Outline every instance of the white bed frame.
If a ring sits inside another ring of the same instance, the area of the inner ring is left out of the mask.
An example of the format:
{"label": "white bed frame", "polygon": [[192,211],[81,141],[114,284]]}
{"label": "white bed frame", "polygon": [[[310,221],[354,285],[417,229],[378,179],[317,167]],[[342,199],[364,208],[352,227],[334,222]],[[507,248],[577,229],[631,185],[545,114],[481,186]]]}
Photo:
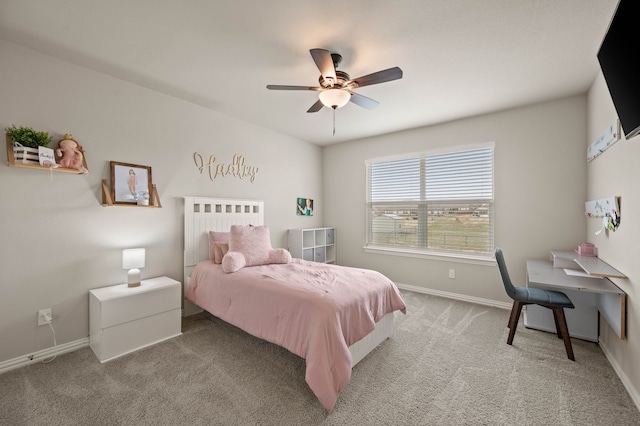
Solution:
{"label": "white bed frame", "polygon": [[[193,269],[198,262],[209,258],[209,231],[227,232],[232,225],[264,225],[264,201],[237,199],[227,199],[184,196],[184,289],[186,293]],[[353,367],[381,343],[388,338],[392,337],[394,332],[393,322],[394,312],[388,314],[379,321],[373,331],[362,339],[350,346]],[[203,310],[185,298],[184,303],[184,315],[192,315]]]}

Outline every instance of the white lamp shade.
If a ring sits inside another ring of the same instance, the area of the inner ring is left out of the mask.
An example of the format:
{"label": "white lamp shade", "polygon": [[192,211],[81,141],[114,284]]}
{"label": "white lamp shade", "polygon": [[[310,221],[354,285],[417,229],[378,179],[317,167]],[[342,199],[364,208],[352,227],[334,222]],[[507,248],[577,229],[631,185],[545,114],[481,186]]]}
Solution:
{"label": "white lamp shade", "polygon": [[125,269],[141,268],[145,266],[145,248],[136,248],[134,249],[127,249],[123,250],[122,263],[122,268]]}
{"label": "white lamp shade", "polygon": [[344,90],[340,89],[330,89],[320,92],[319,97],[320,101],[326,106],[334,109],[342,107],[348,103],[352,94]]}
{"label": "white lamp shade", "polygon": [[137,248],[135,249],[127,249],[123,250],[123,269],[128,269],[127,279],[128,287],[136,287],[141,285],[141,273],[139,269],[145,266],[145,248]]}

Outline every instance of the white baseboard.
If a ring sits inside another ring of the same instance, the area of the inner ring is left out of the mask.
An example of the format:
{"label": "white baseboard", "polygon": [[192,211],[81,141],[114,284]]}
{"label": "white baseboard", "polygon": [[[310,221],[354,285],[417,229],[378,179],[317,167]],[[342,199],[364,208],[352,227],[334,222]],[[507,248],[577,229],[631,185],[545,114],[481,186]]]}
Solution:
{"label": "white baseboard", "polygon": [[639,411],[640,411],[640,395],[633,385],[631,381],[628,377],[624,372],[616,360],[611,352],[603,342],[599,340],[599,344],[606,357],[623,384]]}
{"label": "white baseboard", "polygon": [[0,363],[0,375],[11,370],[26,366],[32,364],[38,363],[55,355],[59,355],[77,350],[89,346],[89,337],[78,340],[41,350],[32,354],[25,355],[9,360]]}
{"label": "white baseboard", "polygon": [[412,291],[419,293],[432,295],[452,299],[464,301],[477,304],[511,310],[512,306],[512,303],[496,301],[494,300],[474,297],[466,295],[430,289],[422,287],[398,283],[395,285],[400,289]]}

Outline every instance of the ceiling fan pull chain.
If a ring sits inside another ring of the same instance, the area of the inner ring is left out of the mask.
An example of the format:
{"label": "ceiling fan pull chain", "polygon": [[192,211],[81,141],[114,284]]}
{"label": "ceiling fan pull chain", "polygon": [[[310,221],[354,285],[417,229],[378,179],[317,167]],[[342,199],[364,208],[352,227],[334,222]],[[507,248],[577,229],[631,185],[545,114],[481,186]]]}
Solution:
{"label": "ceiling fan pull chain", "polygon": [[335,116],[336,108],[332,108],[333,112],[333,136],[335,136]]}

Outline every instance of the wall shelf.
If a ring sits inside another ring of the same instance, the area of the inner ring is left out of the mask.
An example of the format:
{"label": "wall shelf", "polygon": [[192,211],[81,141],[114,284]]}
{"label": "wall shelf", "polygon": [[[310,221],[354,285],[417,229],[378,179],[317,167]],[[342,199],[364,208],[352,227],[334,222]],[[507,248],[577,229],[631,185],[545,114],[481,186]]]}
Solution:
{"label": "wall shelf", "polygon": [[158,194],[157,189],[155,184],[152,184],[152,186],[150,194],[149,205],[139,205],[135,203],[114,203],[106,180],[104,178],[102,181],[102,207],[113,206],[133,207],[146,208],[161,208],[162,206]]}
{"label": "wall shelf", "polygon": [[[60,172],[78,174],[85,174],[81,171],[76,169],[64,168],[63,167],[53,168],[49,166],[42,165],[34,163],[24,163],[20,161],[16,161],[15,158],[13,148],[13,144],[11,140],[7,134],[6,138],[7,146],[7,165],[10,167],[17,167],[33,169],[42,170],[48,170],[56,172]],[[86,159],[83,158],[83,163],[84,167],[88,169],[86,163]]]}

